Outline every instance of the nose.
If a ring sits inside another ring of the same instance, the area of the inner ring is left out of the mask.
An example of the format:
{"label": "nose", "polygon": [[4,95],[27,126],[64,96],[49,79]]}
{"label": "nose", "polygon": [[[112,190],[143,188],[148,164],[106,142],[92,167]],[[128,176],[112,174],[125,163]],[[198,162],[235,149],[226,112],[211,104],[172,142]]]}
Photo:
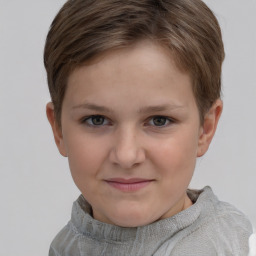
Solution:
{"label": "nose", "polygon": [[118,165],[123,169],[129,169],[137,165],[142,163],[145,159],[145,152],[141,144],[140,146],[138,136],[135,129],[129,128],[125,127],[127,128],[117,131],[116,133],[113,140],[113,146],[110,153],[110,161],[114,164]]}

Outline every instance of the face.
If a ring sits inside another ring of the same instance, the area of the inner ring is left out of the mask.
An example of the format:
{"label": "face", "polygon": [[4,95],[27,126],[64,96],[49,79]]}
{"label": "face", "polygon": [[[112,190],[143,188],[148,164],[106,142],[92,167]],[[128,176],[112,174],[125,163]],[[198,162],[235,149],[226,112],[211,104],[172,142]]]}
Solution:
{"label": "face", "polygon": [[[193,95],[190,76],[177,68],[169,52],[160,46],[148,41],[144,41],[125,49],[110,51],[91,63],[77,69],[70,75],[62,109],[62,124],[61,131],[53,127],[57,144],[62,155],[68,157],[71,172],[75,183],[86,199],[92,206],[94,218],[103,222],[126,227],[131,227],[145,225],[171,216],[190,206],[191,202],[185,193],[193,174],[197,157],[206,151],[202,146],[204,133],[203,128],[200,124],[199,112]],[[51,114],[48,107],[48,118]],[[54,127],[54,121],[50,121]]]}

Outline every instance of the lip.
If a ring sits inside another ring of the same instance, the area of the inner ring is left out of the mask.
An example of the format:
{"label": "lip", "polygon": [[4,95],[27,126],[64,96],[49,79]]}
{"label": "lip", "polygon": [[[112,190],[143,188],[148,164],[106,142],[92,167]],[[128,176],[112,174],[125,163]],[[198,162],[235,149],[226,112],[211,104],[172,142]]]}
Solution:
{"label": "lip", "polygon": [[124,192],[132,192],[140,190],[152,183],[153,181],[152,179],[134,178],[129,179],[119,178],[110,178],[112,179],[105,180],[107,184],[114,188]]}

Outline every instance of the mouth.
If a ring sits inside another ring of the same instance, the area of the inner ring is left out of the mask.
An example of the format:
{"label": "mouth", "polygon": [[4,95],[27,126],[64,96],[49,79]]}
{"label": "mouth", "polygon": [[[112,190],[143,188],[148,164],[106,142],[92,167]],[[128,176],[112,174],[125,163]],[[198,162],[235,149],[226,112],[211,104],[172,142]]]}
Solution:
{"label": "mouth", "polygon": [[155,180],[147,179],[136,178],[128,179],[118,178],[115,178],[111,179],[105,180],[106,183],[112,187],[121,191],[126,192],[132,192],[140,190],[147,186]]}

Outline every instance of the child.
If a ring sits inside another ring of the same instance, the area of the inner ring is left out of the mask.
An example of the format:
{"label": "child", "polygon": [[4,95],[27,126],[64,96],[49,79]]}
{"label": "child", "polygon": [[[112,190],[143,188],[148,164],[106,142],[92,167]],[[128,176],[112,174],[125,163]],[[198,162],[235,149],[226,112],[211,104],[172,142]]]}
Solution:
{"label": "child", "polygon": [[242,213],[232,206],[217,199],[209,186],[199,190],[188,189],[195,167],[197,157],[205,154],[214,135],[223,107],[220,97],[221,89],[221,68],[224,57],[224,52],[220,28],[214,15],[201,0],[68,0],[53,21],[46,42],[44,59],[52,102],[47,104],[47,115],[52,128],[56,144],[61,154],[68,158],[72,177],[82,194],[74,204],[71,220],[56,237],[50,247],[50,256],[106,255],[111,256],[173,255],[200,256],[211,255],[240,256],[248,254],[248,239],[252,231],[250,223]]}

